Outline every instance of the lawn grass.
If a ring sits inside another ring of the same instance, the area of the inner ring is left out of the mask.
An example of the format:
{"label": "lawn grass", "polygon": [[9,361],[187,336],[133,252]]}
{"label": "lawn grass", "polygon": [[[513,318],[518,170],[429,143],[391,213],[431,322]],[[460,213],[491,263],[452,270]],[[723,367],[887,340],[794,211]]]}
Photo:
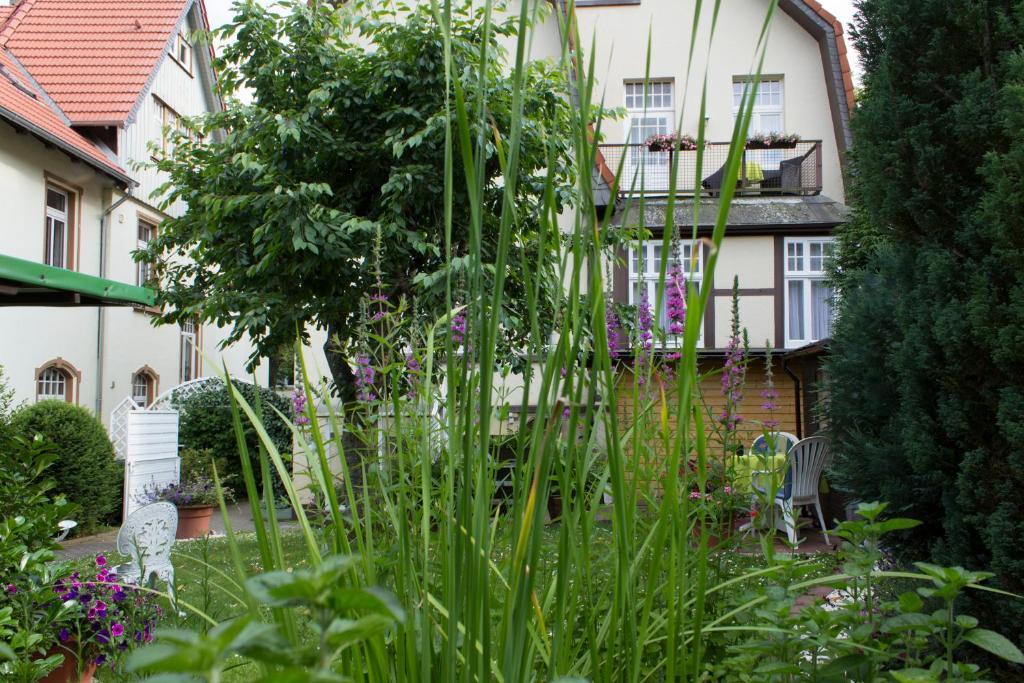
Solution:
{"label": "lawn grass", "polygon": [[[176,614],[165,599],[167,617],[162,628],[206,629],[210,623],[199,614],[205,614],[218,623],[239,616],[245,611],[227,541],[223,536],[177,542],[172,555],[176,576],[176,583],[182,614]],[[767,561],[759,554],[726,550],[708,555],[709,574],[717,577],[716,584],[767,567]],[[612,531],[606,525],[596,525],[590,540],[595,588],[612,579],[614,568]],[[542,562],[538,570],[540,594],[549,586],[557,571],[559,524],[552,524],[544,528]],[[295,530],[284,530],[281,536],[287,568],[293,570],[308,566],[308,555],[302,534]],[[246,573],[251,576],[263,572],[255,533],[238,533],[236,539]],[[810,557],[811,562],[803,569],[807,577],[827,575],[835,570],[835,556],[822,553]],[[256,665],[239,660],[238,666],[225,670],[223,681],[250,681],[259,674]],[[498,536],[491,556],[496,567],[504,568],[508,563],[511,544],[508,539]],[[772,579],[762,577],[738,583],[729,591],[738,596]],[[392,578],[386,552],[378,555],[381,583],[387,587]],[[95,679],[101,683],[117,680],[133,680],[102,669]],[[126,562],[127,558],[113,553],[106,556],[110,565]],[[74,562],[83,569],[92,565],[93,559],[89,557]]]}

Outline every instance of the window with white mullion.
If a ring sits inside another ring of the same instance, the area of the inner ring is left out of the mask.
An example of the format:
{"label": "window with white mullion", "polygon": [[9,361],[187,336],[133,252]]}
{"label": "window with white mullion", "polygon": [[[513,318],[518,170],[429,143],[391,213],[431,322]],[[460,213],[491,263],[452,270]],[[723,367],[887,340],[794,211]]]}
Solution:
{"label": "window with white mullion", "polygon": [[68,397],[69,383],[67,374],[60,368],[51,367],[44,370],[39,374],[37,385],[37,400],[57,400],[66,401]]}
{"label": "window with white mullion", "polygon": [[68,193],[48,185],[46,192],[45,259],[46,265],[62,268],[67,268],[68,225],[69,199]]}
{"label": "window with white mullion", "polygon": [[785,330],[786,346],[790,348],[802,346],[832,336],[835,292],[828,280],[828,270],[834,254],[834,240],[830,238],[787,238],[785,242],[784,262],[785,276]]}
{"label": "window with white mullion", "polygon": [[[646,291],[649,304],[653,309],[657,302],[657,292],[661,269],[664,246],[662,240],[650,240],[633,244],[629,251],[628,260],[628,270],[630,283],[629,294],[629,304],[636,306],[641,302],[642,294]],[[684,242],[676,245],[677,251],[669,260],[665,267],[666,277],[666,292],[663,296],[661,309],[658,313],[658,325],[663,330],[668,330],[667,307],[669,274],[674,263],[679,262],[686,276],[686,280],[690,285],[699,289],[702,278],[703,268],[701,242]],[[681,341],[674,335],[668,335],[667,342],[671,345]],[[701,328],[701,341],[703,336]]]}
{"label": "window with white mullion", "polygon": [[627,116],[625,121],[627,140],[630,144],[642,147],[630,147],[630,162],[635,165],[660,166],[668,164],[669,155],[662,153],[652,153],[642,146],[651,135],[658,134],[669,134],[672,130],[674,115],[674,103],[673,80],[651,80],[649,81],[628,81],[624,83]]}
{"label": "window with white mullion", "polygon": [[189,381],[197,378],[198,358],[198,339],[197,326],[194,320],[184,320],[180,326],[180,374],[179,378],[181,382]]}
{"label": "window with white mullion", "polygon": [[[137,249],[142,250],[146,249],[156,233],[156,225],[144,220],[139,219],[137,225]],[[152,278],[152,267],[150,263],[141,261],[136,264],[136,277],[138,286],[147,286],[150,282]]]}

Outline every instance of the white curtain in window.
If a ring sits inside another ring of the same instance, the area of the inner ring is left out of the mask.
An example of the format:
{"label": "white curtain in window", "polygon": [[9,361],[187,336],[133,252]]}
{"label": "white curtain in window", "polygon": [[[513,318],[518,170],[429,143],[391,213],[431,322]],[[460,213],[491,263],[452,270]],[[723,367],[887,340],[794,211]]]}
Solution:
{"label": "white curtain in window", "polygon": [[813,324],[813,340],[820,340],[831,336],[833,315],[833,290],[826,281],[814,280],[811,284],[811,289]]}
{"label": "white curtain in window", "polygon": [[805,311],[804,302],[804,284],[803,280],[794,280],[788,282],[789,316],[789,338],[795,340],[802,340],[806,338],[804,327]]}

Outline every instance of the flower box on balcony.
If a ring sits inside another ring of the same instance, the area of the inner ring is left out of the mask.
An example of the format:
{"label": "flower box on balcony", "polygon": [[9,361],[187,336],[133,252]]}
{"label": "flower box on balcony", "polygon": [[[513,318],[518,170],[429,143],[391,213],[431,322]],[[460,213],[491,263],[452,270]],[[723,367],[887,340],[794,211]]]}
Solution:
{"label": "flower box on balcony", "polygon": [[801,139],[799,135],[789,134],[769,133],[771,134],[757,134],[750,137],[746,142],[746,150],[752,150],[777,149],[790,149],[795,148]]}
{"label": "flower box on balcony", "polygon": [[650,136],[645,140],[645,144],[650,152],[669,152],[677,150],[684,151],[692,151],[697,149],[697,144],[696,139],[691,136],[686,134],[682,135],[675,133],[667,134],[654,134]]}

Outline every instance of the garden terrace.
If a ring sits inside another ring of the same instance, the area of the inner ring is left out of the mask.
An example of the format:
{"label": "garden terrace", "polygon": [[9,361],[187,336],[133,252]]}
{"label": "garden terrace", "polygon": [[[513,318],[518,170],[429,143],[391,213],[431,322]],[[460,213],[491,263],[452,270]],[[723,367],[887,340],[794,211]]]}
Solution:
{"label": "garden terrace", "polygon": [[[651,151],[646,144],[602,144],[600,150],[609,171],[614,174],[621,170],[619,194],[667,195],[669,190],[673,164],[676,164],[676,195],[695,196],[698,190],[705,196],[714,196],[720,193],[731,142],[706,143],[703,155],[701,173],[697,173],[697,151],[693,149],[658,151]],[[821,194],[822,188],[822,142],[818,140],[803,140],[792,146],[754,149],[744,149],[737,186],[740,195],[769,195],[808,196]]]}

